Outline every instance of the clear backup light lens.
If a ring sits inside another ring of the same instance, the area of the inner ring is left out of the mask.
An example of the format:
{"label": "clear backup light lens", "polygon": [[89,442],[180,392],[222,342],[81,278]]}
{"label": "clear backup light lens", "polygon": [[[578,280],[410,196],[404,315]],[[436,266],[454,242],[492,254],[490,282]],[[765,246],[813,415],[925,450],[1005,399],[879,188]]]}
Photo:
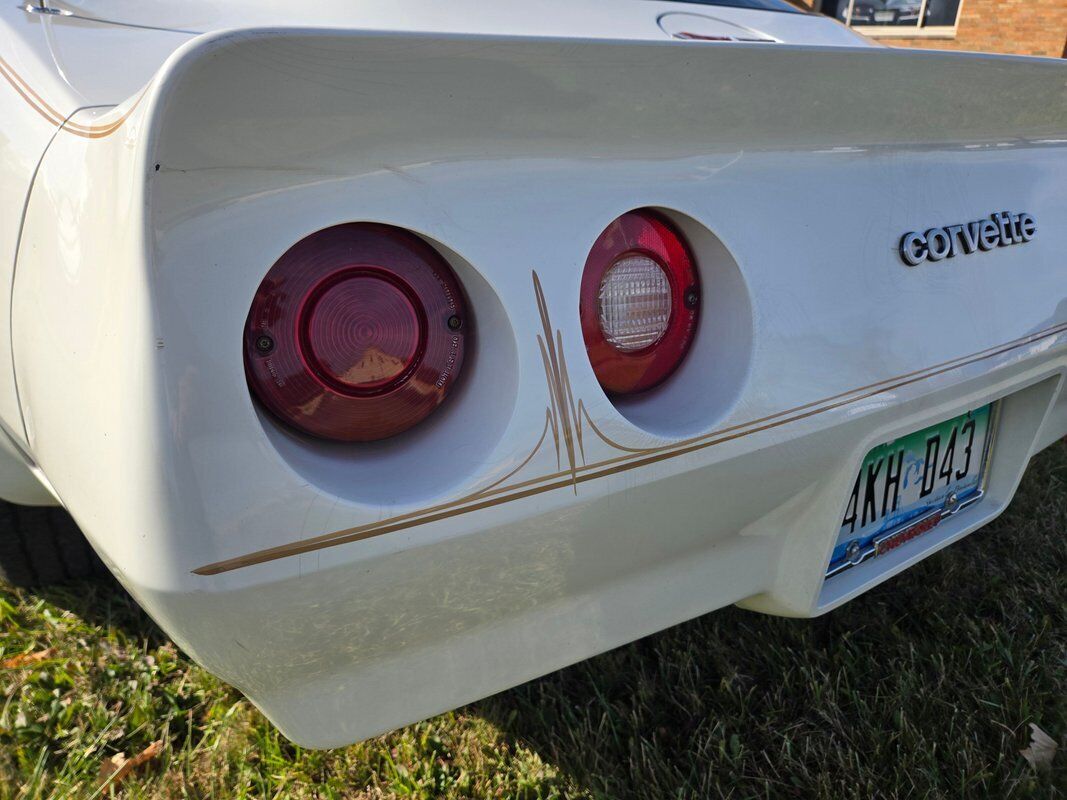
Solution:
{"label": "clear backup light lens", "polygon": [[591,365],[604,391],[614,395],[627,395],[649,390],[666,380],[684,360],[696,332],[700,303],[700,285],[695,263],[687,244],[670,220],[655,211],[644,209],[624,214],[609,225],[597,239],[588,256],[582,278],[579,308],[582,331]]}
{"label": "clear backup light lens", "polygon": [[600,326],[608,342],[619,350],[629,352],[641,350],[658,342],[666,332],[670,318],[672,295],[669,280],[662,267],[650,257],[643,255],[630,255],[619,260],[604,274],[599,291],[599,308]]}

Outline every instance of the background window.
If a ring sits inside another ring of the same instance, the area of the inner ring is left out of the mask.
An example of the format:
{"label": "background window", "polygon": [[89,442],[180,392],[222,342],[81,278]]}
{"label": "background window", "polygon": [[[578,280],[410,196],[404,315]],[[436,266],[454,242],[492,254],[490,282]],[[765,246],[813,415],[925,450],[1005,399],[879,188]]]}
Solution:
{"label": "background window", "polygon": [[924,26],[956,26],[958,17],[960,0],[927,0],[927,9]]}
{"label": "background window", "polygon": [[961,0],[822,0],[818,10],[854,27],[904,29],[909,28],[952,27],[956,25]]}

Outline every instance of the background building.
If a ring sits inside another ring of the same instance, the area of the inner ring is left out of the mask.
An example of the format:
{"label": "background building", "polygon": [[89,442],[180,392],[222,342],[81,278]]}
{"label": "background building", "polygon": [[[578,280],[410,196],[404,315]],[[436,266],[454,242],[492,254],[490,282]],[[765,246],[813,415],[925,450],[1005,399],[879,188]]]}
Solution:
{"label": "background building", "polygon": [[864,33],[891,45],[1063,57],[1067,57],[1067,0],[796,0],[798,4],[834,17]]}

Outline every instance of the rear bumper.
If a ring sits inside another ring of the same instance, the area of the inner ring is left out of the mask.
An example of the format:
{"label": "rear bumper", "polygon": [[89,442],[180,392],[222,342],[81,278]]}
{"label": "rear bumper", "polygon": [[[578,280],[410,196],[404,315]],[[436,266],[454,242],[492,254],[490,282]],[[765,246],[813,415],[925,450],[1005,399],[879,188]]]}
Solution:
{"label": "rear bumper", "polygon": [[[807,408],[780,425],[759,424],[724,434],[719,444],[627,472],[510,501],[490,512],[481,510],[350,545],[342,566],[326,567],[316,553],[296,557],[317,560],[314,573],[194,594],[141,595],[148,605],[179,619],[196,657],[247,693],[289,737],[313,746],[331,746],[375,734],[481,697],[730,603],[774,614],[811,617],[832,609],[990,521],[1007,507],[1033,452],[1067,432],[1061,388],[1067,369],[1067,334],[1061,333],[898,387],[833,400],[833,409]],[[828,581],[822,579],[857,465],[871,446],[994,400],[1002,400],[1000,427],[984,501],[919,538]]]}

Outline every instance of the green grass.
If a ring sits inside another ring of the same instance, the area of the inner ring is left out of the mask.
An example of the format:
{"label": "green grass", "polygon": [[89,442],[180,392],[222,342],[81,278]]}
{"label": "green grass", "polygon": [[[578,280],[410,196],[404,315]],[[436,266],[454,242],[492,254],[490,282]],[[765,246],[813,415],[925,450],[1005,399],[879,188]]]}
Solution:
{"label": "green grass", "polygon": [[[1067,797],[1067,446],[1060,443],[1035,460],[1012,507],[999,521],[826,617],[813,621],[783,620],[728,608],[456,711],[353,747],[327,752],[305,751],[284,740],[246,700],[187,660],[115,585],[102,582],[33,593],[0,588],[0,657],[55,646],[56,656],[31,668],[0,671],[0,797],[93,797],[100,762],[120,750],[133,755],[158,738],[165,742],[163,755],[124,781],[114,794],[132,798],[209,797],[415,797],[856,798]],[[1050,774],[1037,775],[1019,754],[1034,721],[1061,743]]]}

